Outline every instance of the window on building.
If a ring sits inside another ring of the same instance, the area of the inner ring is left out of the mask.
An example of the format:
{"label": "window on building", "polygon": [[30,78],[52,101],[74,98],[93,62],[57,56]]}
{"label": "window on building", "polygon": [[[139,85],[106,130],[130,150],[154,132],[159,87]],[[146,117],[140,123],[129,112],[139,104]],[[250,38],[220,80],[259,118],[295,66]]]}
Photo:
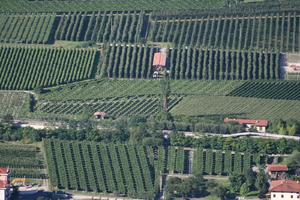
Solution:
{"label": "window on building", "polygon": [[276,194],[273,194],[274,199],[276,196]]}
{"label": "window on building", "polygon": [[281,198],[284,198],[284,195],[281,195]]}
{"label": "window on building", "polygon": [[293,195],[291,195],[291,198],[293,198]]}
{"label": "window on building", "polygon": [[299,199],[300,197],[298,194],[297,198]]}

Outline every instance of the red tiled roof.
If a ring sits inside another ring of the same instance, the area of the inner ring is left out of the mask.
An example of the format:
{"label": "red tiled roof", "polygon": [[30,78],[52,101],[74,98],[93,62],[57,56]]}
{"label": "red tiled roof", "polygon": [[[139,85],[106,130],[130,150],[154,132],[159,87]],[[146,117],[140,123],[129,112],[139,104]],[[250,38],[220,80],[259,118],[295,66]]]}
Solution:
{"label": "red tiled roof", "polygon": [[252,124],[256,126],[264,126],[264,127],[268,126],[268,120],[257,120],[241,119],[232,119],[226,118],[225,117],[224,122],[238,122],[240,124]]}
{"label": "red tiled roof", "polygon": [[274,180],[276,181],[272,181],[269,188],[269,191],[274,192],[296,192],[300,193],[300,183],[299,181],[287,180]]}
{"label": "red tiled roof", "polygon": [[160,53],[155,53],[154,56],[153,62],[153,66],[166,66],[166,59],[167,57],[165,53],[164,53],[158,52]]}
{"label": "red tiled roof", "polygon": [[108,114],[104,112],[96,112],[95,111],[94,116],[106,116]]}
{"label": "red tiled roof", "polygon": [[267,170],[270,171],[288,171],[288,166],[283,164],[269,164],[271,165],[267,165]]}
{"label": "red tiled roof", "polygon": [[0,168],[0,174],[8,174],[10,170],[8,169],[10,168]]}

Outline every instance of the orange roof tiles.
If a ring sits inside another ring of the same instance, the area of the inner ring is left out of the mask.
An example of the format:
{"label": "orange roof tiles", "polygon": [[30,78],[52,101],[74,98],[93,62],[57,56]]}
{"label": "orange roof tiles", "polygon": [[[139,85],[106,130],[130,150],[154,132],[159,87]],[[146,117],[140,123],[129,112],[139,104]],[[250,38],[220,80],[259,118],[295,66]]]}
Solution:
{"label": "orange roof tiles", "polygon": [[159,53],[155,53],[154,56],[153,62],[153,66],[166,66],[166,59],[167,57],[165,53],[157,52]]}
{"label": "orange roof tiles", "polygon": [[269,164],[271,165],[267,165],[267,170],[272,172],[273,171],[288,171],[288,166],[283,164]]}
{"label": "orange roof tiles", "polygon": [[241,119],[232,119],[226,118],[225,117],[224,122],[238,122],[240,124],[252,124],[256,126],[264,126],[264,127],[268,126],[268,120],[257,120]]}
{"label": "orange roof tiles", "polygon": [[269,189],[270,192],[295,192],[300,193],[300,183],[299,181],[287,180],[276,180],[271,182]]}

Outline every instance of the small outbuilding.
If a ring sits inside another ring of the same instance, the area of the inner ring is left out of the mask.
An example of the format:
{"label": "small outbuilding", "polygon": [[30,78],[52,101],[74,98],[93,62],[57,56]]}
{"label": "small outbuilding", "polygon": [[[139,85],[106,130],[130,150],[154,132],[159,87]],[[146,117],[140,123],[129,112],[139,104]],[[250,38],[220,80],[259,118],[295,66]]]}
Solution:
{"label": "small outbuilding", "polygon": [[255,128],[258,132],[262,132],[262,133],[266,132],[266,129],[268,125],[268,120],[258,120],[242,119],[232,119],[226,118],[225,117],[224,122],[236,122],[244,126],[246,131],[247,131],[252,128]]}
{"label": "small outbuilding", "polygon": [[107,117],[107,113],[103,112],[96,112],[93,114],[95,118],[96,119],[98,120],[99,119],[105,119]]}
{"label": "small outbuilding", "polygon": [[267,174],[268,172],[272,180],[280,180],[285,179],[285,176],[288,170],[288,166],[284,164],[269,164],[269,166],[268,164],[266,168]]}

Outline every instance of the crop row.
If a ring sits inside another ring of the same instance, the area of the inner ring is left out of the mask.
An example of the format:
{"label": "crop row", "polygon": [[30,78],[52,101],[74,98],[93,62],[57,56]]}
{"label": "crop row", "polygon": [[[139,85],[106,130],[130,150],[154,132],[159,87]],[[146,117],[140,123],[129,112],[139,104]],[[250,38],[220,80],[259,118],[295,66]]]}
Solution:
{"label": "crop row", "polygon": [[91,78],[93,74],[93,69],[98,52],[94,50],[72,49],[42,48],[23,47],[1,46],[0,49],[0,89],[31,89],[37,86],[49,86]]}
{"label": "crop row", "polygon": [[[60,101],[62,102],[56,101],[42,101],[38,103],[37,110],[38,112],[58,114],[65,114],[72,115],[81,114],[87,112],[94,112],[99,111],[108,113],[109,115],[118,116],[144,115],[152,115],[157,113],[159,109],[159,105],[160,97],[149,97],[133,97],[123,98],[116,100],[112,99],[95,101],[89,102],[91,101],[76,101],[68,102]],[[182,98],[180,97],[171,97],[169,100],[169,109],[175,106]]]}
{"label": "crop row", "polygon": [[45,143],[47,157],[49,169],[49,174],[52,185],[61,188],[100,192],[117,192],[121,194],[133,195],[138,193],[151,192],[153,191],[155,177],[153,173],[150,161],[147,156],[147,148],[142,146],[124,145],[109,145],[100,143],[82,142],[71,142],[55,140],[46,140]]}
{"label": "crop row", "polygon": [[55,15],[51,14],[43,14],[39,15],[35,14],[21,15],[6,15],[0,14],[0,30],[2,30],[0,34],[0,42],[14,43],[40,43],[45,44],[49,42],[52,32],[51,33],[55,19]]}
{"label": "crop row", "polygon": [[[168,63],[166,67],[170,72],[170,78],[175,79],[213,80],[236,80],[259,79],[280,79],[280,60],[281,58],[279,53],[272,53],[245,51],[234,51],[207,49],[185,48],[183,49],[170,49],[168,55]],[[113,46],[108,49],[105,55],[101,70],[102,76],[113,78],[152,78],[154,70],[151,66],[153,53],[157,50],[153,48],[133,46],[134,47]]]}
{"label": "crop row", "polygon": [[257,98],[276,99],[298,100],[300,100],[300,82],[294,81],[258,81],[252,82],[246,82],[239,87],[230,92],[227,96],[253,97]]}
{"label": "crop row", "polygon": [[285,100],[271,99],[253,98],[222,96],[200,96],[198,97],[184,97],[182,101],[174,107],[171,111],[174,115],[181,114],[192,116],[213,116],[211,115],[218,116],[226,117],[246,118],[260,120],[264,119],[266,120],[281,119],[285,120],[292,119],[300,119],[300,102],[296,100]]}

